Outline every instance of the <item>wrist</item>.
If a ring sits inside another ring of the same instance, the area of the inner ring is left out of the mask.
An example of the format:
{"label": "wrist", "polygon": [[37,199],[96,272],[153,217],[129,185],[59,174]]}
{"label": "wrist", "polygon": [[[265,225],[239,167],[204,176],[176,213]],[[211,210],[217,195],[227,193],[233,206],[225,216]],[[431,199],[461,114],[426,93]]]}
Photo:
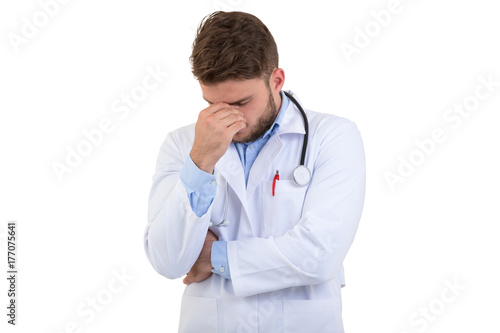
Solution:
{"label": "wrist", "polygon": [[191,150],[190,155],[191,158],[194,164],[201,170],[210,174],[213,174],[215,163],[211,163],[210,161],[206,161],[206,159],[204,159],[198,154],[195,151]]}

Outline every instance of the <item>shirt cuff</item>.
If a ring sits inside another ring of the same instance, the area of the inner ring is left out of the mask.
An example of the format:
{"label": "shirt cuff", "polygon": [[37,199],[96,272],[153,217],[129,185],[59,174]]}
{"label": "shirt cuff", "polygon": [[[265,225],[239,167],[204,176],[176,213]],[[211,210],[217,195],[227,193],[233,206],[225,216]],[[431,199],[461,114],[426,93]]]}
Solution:
{"label": "shirt cuff", "polygon": [[216,190],[215,176],[204,171],[198,168],[189,155],[188,155],[183,168],[180,175],[181,180],[186,188],[190,189],[187,191],[202,193],[206,195],[211,195],[215,196]]}
{"label": "shirt cuff", "polygon": [[211,254],[211,263],[214,268],[211,272],[218,274],[224,278],[231,280],[229,266],[227,254],[227,241],[216,241],[212,243]]}

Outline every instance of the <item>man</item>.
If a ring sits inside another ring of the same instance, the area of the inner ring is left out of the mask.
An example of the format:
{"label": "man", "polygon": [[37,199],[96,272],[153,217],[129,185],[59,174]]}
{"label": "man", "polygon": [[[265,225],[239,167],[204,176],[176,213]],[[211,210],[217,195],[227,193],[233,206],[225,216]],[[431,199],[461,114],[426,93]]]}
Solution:
{"label": "man", "polygon": [[279,68],[277,46],[267,27],[255,16],[240,12],[216,12],[205,18],[199,26],[191,57],[193,73],[200,83],[202,94],[209,106],[200,112],[196,123],[168,134],[160,150],[150,195],[148,223],[145,233],[145,251],[152,265],[163,276],[174,279],[184,276],[185,290],[182,301],[179,332],[343,332],[340,289],[344,283],[342,262],[353,240],[361,215],[365,189],[365,163],[362,141],[355,124],[344,118],[306,110],[309,129],[304,164],[313,175],[306,187],[294,183],[293,172],[299,163],[306,132],[304,120],[295,102],[282,89],[285,77],[284,70]]}

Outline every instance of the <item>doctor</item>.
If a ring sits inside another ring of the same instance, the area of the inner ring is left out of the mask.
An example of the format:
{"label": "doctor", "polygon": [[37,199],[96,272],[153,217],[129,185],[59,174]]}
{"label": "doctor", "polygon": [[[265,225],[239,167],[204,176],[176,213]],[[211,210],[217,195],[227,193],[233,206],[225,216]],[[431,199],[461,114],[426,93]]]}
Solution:
{"label": "doctor", "polygon": [[[292,91],[282,91],[285,79],[284,69],[279,68],[277,46],[267,27],[255,16],[240,12],[216,12],[206,17],[198,29],[191,56],[192,70],[200,84],[203,97],[209,105],[200,112],[196,123],[169,133],[160,149],[149,199],[148,222],[144,237],[146,255],[157,272],[170,279],[184,278],[186,286],[182,299],[179,332],[272,333],[335,333],[344,332],[341,311],[341,288],[344,284],[343,261],[356,233],[363,206],[365,190],[365,164],[362,140],[355,124],[342,117],[305,110],[306,117],[301,116],[299,99]],[[312,177],[304,182],[294,180],[294,171],[300,163],[310,171]],[[306,132],[305,119],[308,123],[308,138],[302,163],[301,158]]]}

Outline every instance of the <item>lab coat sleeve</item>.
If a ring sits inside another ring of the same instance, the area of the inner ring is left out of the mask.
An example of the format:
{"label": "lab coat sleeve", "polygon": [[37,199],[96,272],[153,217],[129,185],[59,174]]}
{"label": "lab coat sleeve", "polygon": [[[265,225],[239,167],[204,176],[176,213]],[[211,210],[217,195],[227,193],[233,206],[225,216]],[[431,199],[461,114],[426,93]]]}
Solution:
{"label": "lab coat sleeve", "polygon": [[228,257],[234,291],[237,296],[247,296],[297,286],[316,284],[335,278],[342,279],[342,262],[354,238],[362,212],[365,192],[365,156],[361,137],[354,122],[347,121],[339,126],[323,125],[314,146],[317,151],[312,179],[306,194],[303,206],[302,216],[296,225],[281,237],[251,238],[227,242]]}
{"label": "lab coat sleeve", "polygon": [[180,174],[180,178],[187,192],[191,208],[195,213],[199,217],[203,216],[208,210],[216,194],[216,182],[215,176],[199,169],[192,160],[189,154]]}
{"label": "lab coat sleeve", "polygon": [[179,133],[175,132],[169,134],[160,149],[149,197],[148,208],[148,223],[144,235],[144,245],[147,258],[158,273],[170,279],[178,278],[186,274],[197,260],[203,246],[209,225],[209,219],[211,212],[211,206],[206,213],[199,218],[192,210],[186,190],[180,179],[180,173],[189,151],[182,151],[180,143],[181,139],[177,137]]}

